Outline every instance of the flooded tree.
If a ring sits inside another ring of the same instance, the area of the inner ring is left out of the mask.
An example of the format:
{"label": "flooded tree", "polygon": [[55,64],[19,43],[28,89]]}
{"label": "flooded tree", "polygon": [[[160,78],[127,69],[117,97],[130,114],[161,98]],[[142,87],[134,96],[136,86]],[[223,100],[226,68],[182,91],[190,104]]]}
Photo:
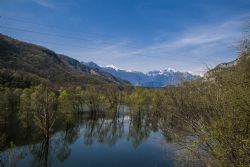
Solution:
{"label": "flooded tree", "polygon": [[101,107],[105,107],[104,102],[103,104],[104,99],[104,96],[98,92],[98,90],[94,87],[90,87],[92,86],[88,87],[87,86],[86,93],[86,102],[89,108],[90,108],[91,116],[91,117],[96,118],[96,117],[98,113],[102,113],[103,111]]}
{"label": "flooded tree", "polygon": [[34,91],[31,96],[32,98],[32,107],[34,110],[34,118],[36,121],[36,125],[42,132],[45,137],[49,137],[52,131],[52,128],[56,120],[56,116],[57,99],[55,93],[52,91],[51,91],[49,87],[45,85],[39,85],[41,86],[36,87]]}
{"label": "flooded tree", "polygon": [[67,90],[62,90],[58,98],[58,118],[60,118],[66,125],[67,126],[72,123],[72,120],[73,122],[77,112],[73,106],[78,104],[74,104],[72,96]]}
{"label": "flooded tree", "polygon": [[82,111],[83,108],[85,103],[86,103],[86,91],[83,90],[82,87],[78,86],[79,87],[76,87],[71,95],[73,99],[73,105],[75,110],[79,112],[78,113]]}

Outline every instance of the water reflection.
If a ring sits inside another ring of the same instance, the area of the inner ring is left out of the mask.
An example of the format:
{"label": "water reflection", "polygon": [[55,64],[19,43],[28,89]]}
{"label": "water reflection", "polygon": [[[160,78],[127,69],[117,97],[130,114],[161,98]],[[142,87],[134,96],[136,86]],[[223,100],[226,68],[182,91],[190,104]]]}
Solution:
{"label": "water reflection", "polygon": [[[165,152],[161,148],[157,140],[163,139],[158,130],[148,118],[145,113],[139,112],[136,114],[131,115],[126,105],[117,107],[117,112],[112,111],[104,115],[92,114],[85,111],[85,112],[75,116],[70,116],[64,115],[63,120],[59,118],[60,122],[55,122],[54,133],[50,135],[39,135],[39,131],[32,131],[31,140],[25,140],[26,137],[18,137],[24,141],[15,141],[19,147],[15,146],[2,152],[0,157],[2,166],[34,166],[38,167],[61,166],[78,166],[76,165],[82,166],[86,164],[86,162],[93,166],[98,166],[102,165],[112,166],[112,163],[116,164],[115,162],[125,165],[148,165],[152,166],[156,164],[161,165],[174,163],[171,161],[164,161]],[[8,158],[10,150],[17,156],[15,158]],[[98,156],[99,164],[93,159]],[[107,160],[111,157],[116,157],[116,159]],[[142,158],[135,160],[134,157]],[[14,162],[7,162],[10,159]]]}

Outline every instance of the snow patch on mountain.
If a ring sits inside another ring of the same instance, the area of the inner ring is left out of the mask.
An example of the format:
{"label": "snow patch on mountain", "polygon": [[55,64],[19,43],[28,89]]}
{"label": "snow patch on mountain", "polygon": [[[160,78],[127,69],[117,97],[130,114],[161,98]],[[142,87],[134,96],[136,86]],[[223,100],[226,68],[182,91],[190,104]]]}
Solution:
{"label": "snow patch on mountain", "polygon": [[82,62],[86,65],[103,71],[109,73],[118,78],[129,81],[132,85],[142,86],[147,87],[162,87],[167,85],[171,85],[179,83],[181,81],[188,80],[192,80],[198,78],[198,76],[193,74],[189,72],[182,72],[177,70],[173,68],[167,68],[162,70],[158,70],[150,71],[146,73],[136,71],[128,70],[123,70],[113,65],[108,65],[104,67],[98,65],[93,62],[86,62],[88,63]]}
{"label": "snow patch on mountain", "polygon": [[117,71],[120,70],[119,68],[113,65],[107,65],[106,68],[111,68]]}

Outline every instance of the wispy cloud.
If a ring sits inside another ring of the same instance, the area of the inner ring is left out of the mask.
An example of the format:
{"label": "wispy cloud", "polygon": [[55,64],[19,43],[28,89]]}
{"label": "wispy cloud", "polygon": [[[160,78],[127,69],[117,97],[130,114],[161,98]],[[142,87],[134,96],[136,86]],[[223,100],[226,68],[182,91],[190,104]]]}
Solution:
{"label": "wispy cloud", "polygon": [[32,0],[33,2],[41,6],[48,8],[54,8],[54,6],[50,0]]}
{"label": "wispy cloud", "polygon": [[[143,47],[137,48],[135,44],[129,40],[116,43],[112,43],[109,45],[105,44],[105,45],[98,44],[95,49],[86,49],[78,51],[74,53],[79,59],[97,60],[103,64],[108,64],[113,61],[118,66],[120,65],[124,67],[124,63],[132,63],[129,61],[121,61],[126,59],[131,61],[136,60],[140,60],[139,63],[143,63],[152,68],[162,68],[166,68],[170,66],[184,70],[192,71],[200,74],[204,72],[206,67],[204,64],[210,65],[211,67],[219,63],[233,59],[237,55],[233,51],[232,45],[240,40],[242,33],[244,22],[242,21],[244,17],[237,17],[219,24],[209,25],[197,27],[191,27],[182,32],[179,36],[171,39],[164,39]],[[151,64],[153,60],[155,64]]]}

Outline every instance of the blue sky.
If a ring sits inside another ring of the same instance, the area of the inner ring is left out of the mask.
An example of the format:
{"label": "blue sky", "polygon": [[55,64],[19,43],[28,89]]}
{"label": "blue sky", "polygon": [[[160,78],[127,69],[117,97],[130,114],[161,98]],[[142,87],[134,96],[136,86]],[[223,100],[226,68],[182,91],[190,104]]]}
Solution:
{"label": "blue sky", "polygon": [[237,54],[234,47],[242,37],[247,17],[250,17],[250,0],[0,0],[0,32],[19,39],[45,46],[55,51],[75,58],[81,61],[93,61],[101,65],[105,65],[112,64],[122,69],[135,70],[144,72],[158,69],[173,68],[184,71],[191,71],[198,74],[202,74],[209,67],[211,68],[218,63],[230,61],[236,58]]}

